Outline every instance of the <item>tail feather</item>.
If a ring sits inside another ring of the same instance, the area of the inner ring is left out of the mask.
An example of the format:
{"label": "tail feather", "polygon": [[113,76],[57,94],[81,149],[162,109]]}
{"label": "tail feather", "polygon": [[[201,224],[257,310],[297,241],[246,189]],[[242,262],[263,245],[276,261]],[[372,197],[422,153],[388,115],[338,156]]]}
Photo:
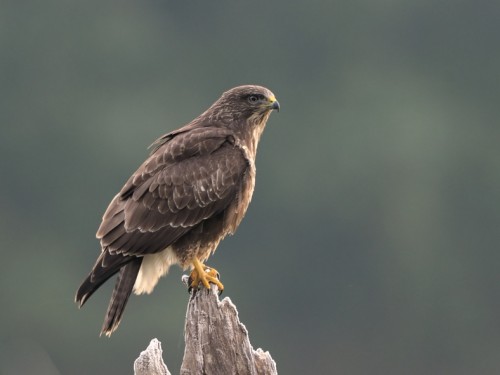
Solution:
{"label": "tail feather", "polygon": [[117,328],[120,323],[122,316],[124,310],[134,286],[136,279],[142,263],[142,258],[136,258],[120,269],[118,276],[111,298],[103,325],[101,331],[101,335],[104,334],[109,337]]}
{"label": "tail feather", "polygon": [[120,254],[114,255],[109,254],[106,250],[99,257],[91,272],[82,283],[77,292],[75,297],[75,301],[78,305],[80,309],[84,304],[100,286],[134,258],[124,256]]}

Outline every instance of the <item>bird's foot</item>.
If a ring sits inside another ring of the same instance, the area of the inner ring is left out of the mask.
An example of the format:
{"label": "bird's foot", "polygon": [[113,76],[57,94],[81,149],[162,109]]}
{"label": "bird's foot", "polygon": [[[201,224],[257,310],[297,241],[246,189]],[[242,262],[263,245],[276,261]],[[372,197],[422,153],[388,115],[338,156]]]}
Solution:
{"label": "bird's foot", "polygon": [[215,284],[219,290],[221,294],[224,289],[224,285],[219,281],[219,275],[218,271],[213,268],[206,266],[197,259],[195,258],[192,263],[193,265],[193,269],[189,277],[188,283],[189,287],[189,292],[194,289],[196,291],[201,283],[206,289],[210,289],[210,283]]}

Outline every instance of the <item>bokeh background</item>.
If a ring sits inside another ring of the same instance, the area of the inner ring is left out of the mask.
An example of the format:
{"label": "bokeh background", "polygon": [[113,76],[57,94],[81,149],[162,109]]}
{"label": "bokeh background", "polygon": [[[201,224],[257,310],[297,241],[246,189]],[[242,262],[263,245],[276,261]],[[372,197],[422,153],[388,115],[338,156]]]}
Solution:
{"label": "bokeh background", "polygon": [[183,327],[187,295],[177,268],[161,281],[152,295],[131,298],[120,329],[109,339],[98,336],[113,283],[102,288],[80,312],[73,302],[74,292],[91,267],[100,249],[94,235],[107,204],[147,154],[146,148],[157,137],[188,122],[231,87],[248,83],[263,84],[275,92],[283,111],[273,114],[259,146],[256,189],[252,204],[236,236],[226,239],[209,262],[221,272],[227,294],[236,304],[254,345],[270,351],[281,374],[500,374],[500,47],[500,3],[495,1],[365,0],[311,1],[108,1],[4,1],[0,4],[0,299],[0,374],[131,374],[133,361],[155,336],[163,343],[165,359],[172,373],[178,373],[183,353]]}

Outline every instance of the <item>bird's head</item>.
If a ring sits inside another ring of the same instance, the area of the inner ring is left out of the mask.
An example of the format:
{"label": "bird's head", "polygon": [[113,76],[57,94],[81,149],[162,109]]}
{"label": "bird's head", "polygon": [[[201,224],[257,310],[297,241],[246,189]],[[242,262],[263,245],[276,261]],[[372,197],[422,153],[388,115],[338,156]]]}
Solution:
{"label": "bird's head", "polygon": [[215,104],[220,108],[230,112],[234,115],[238,113],[238,117],[248,120],[255,120],[257,123],[267,119],[270,113],[274,110],[279,111],[280,107],[279,103],[276,99],[275,95],[268,89],[264,87],[255,85],[245,85],[236,87],[225,92]]}

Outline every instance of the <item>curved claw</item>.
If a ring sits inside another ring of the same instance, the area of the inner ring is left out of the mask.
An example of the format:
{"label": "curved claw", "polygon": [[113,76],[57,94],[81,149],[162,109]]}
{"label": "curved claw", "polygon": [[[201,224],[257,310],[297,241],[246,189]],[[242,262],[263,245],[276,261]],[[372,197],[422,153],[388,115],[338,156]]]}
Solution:
{"label": "curved claw", "polygon": [[193,261],[193,269],[189,277],[188,282],[189,285],[188,292],[191,292],[194,288],[196,291],[201,283],[206,289],[210,289],[210,283],[217,285],[219,291],[219,295],[224,290],[224,286],[219,280],[219,273],[215,269],[206,266],[202,264],[196,257]]}

